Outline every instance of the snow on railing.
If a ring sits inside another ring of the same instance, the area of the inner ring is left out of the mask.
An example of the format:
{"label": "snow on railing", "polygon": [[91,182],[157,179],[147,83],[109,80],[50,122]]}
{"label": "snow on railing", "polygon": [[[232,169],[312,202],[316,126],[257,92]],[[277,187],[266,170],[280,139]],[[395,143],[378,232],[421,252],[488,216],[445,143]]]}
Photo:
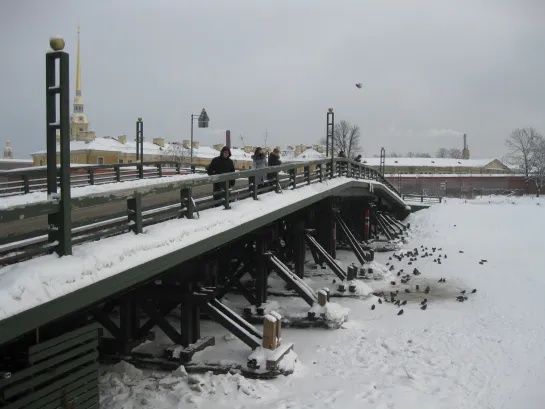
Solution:
{"label": "snow on railing", "polygon": [[[63,206],[61,201],[44,199],[12,206],[0,206],[0,223],[10,235],[0,235],[0,265],[10,264],[55,250],[60,255],[64,255],[60,248],[68,248],[70,252],[73,245],[131,231],[138,234],[147,226],[182,217],[193,218],[204,210],[219,206],[230,209],[231,203],[251,197],[255,199],[261,194],[271,192],[281,193],[284,189],[294,189],[340,177],[375,181],[383,185],[383,190],[400,206],[406,206],[396,189],[377,171],[365,165],[344,159],[322,160],[287,164],[269,168],[248,170],[214,176],[194,175],[139,180],[133,182],[115,183],[73,189],[69,206]],[[74,209],[81,215],[86,215],[86,208],[108,205],[103,214],[93,211],[94,216],[72,221]],[[30,218],[36,220],[41,217],[52,220],[48,229],[44,229],[41,222],[20,223]],[[53,239],[63,244],[53,249],[50,243]],[[2,204],[6,204],[17,197],[7,197]],[[93,188],[94,192],[87,194],[82,191]],[[63,228],[60,222],[69,223]],[[67,211],[67,217],[60,217]]]}

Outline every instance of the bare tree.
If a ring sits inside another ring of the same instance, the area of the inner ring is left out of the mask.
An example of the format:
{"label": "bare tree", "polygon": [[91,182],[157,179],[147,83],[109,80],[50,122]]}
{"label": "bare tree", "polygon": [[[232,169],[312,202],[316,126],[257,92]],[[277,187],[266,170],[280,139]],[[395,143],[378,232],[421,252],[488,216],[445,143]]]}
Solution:
{"label": "bare tree", "polygon": [[178,142],[171,142],[166,150],[166,154],[170,159],[178,164],[183,164],[184,162],[188,162],[188,159],[190,150],[184,148],[182,144]]}
{"label": "bare tree", "polygon": [[545,187],[545,137],[539,136],[532,153],[529,174],[530,179],[535,183],[536,189],[536,196],[539,197],[541,192],[541,189]]}
{"label": "bare tree", "polygon": [[439,158],[448,158],[449,156],[449,150],[445,148],[440,148],[437,150],[436,157]]}
{"label": "bare tree", "polygon": [[448,157],[454,159],[463,159],[462,150],[456,148],[452,148],[448,150]]}
{"label": "bare tree", "polygon": [[529,127],[527,128],[520,128],[514,129],[509,137],[505,142],[506,145],[509,150],[510,162],[521,170],[525,175],[527,179],[529,178],[532,165],[533,155],[536,151],[536,148],[542,136],[533,128]]}
{"label": "bare tree", "polygon": [[345,153],[347,158],[353,159],[361,149],[359,145],[361,135],[359,126],[355,125],[351,125],[348,121],[342,120],[335,126],[333,138],[333,150],[335,155],[342,151]]}

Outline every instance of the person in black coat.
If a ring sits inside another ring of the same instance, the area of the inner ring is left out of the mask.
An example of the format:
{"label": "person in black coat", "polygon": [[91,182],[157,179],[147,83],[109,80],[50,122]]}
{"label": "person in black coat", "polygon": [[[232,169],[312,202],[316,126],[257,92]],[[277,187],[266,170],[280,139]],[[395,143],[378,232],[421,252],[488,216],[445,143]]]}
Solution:
{"label": "person in black coat", "polygon": [[[280,156],[280,151],[277,147],[269,154],[268,161],[268,165],[269,167],[276,166],[280,166],[282,162],[281,163]],[[270,173],[266,176],[269,181],[273,181],[275,176],[275,174],[274,173]]]}
{"label": "person in black coat", "polygon": [[[230,159],[231,153],[229,147],[225,146],[221,150],[220,155],[212,159],[212,160],[207,168],[207,172],[210,176],[223,174],[228,173],[235,172],[234,162]],[[214,200],[219,200],[222,196],[220,192],[225,188],[225,183],[213,183]],[[230,180],[230,187],[233,187],[235,184],[235,180]]]}

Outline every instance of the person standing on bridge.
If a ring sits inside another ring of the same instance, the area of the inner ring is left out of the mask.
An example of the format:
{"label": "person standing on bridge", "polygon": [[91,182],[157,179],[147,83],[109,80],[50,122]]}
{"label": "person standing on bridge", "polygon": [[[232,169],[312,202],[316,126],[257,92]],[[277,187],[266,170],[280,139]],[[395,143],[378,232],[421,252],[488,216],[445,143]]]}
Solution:
{"label": "person standing on bridge", "polygon": [[[267,158],[266,158],[264,153],[260,147],[257,147],[255,150],[254,155],[252,155],[254,169],[259,169],[266,168],[267,166]],[[260,189],[263,185],[265,177],[264,175],[260,175],[255,177],[255,182],[258,186]]]}
{"label": "person standing on bridge", "polygon": [[[207,172],[210,176],[223,174],[228,173],[235,172],[234,164],[231,158],[231,152],[229,147],[225,146],[221,149],[219,157],[214,157],[207,168]],[[213,183],[214,200],[218,200],[222,198],[221,192],[225,187],[225,183]],[[230,180],[230,187],[233,187],[235,184],[235,180]]]}
{"label": "person standing on bridge", "polygon": [[[277,147],[269,154],[268,161],[268,166],[271,167],[276,166],[280,166],[281,164],[280,155],[280,151]],[[274,181],[275,174],[273,173],[269,173],[266,178],[270,181]]]}

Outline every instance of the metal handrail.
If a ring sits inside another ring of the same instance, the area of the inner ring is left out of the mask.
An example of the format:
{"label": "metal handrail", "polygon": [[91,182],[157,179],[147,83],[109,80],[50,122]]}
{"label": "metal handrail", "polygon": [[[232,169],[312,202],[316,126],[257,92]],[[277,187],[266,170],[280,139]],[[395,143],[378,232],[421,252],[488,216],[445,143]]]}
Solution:
{"label": "metal handrail", "polygon": [[[189,173],[205,173],[204,165],[192,165],[185,167],[178,162],[172,161],[153,161],[141,163],[130,163],[103,165],[93,165],[71,166],[70,171],[70,182],[73,187],[125,181],[134,179],[163,177],[165,173],[170,173],[174,169],[174,174]],[[0,182],[0,198],[9,196],[25,194],[33,192],[46,190],[46,178],[47,168],[43,166],[20,169],[6,170],[0,170],[0,178],[5,178],[9,180]],[[57,164],[58,180],[60,175],[60,168]]]}
{"label": "metal handrail", "polygon": [[[0,209],[0,223],[16,223],[21,220],[43,216],[56,220],[64,208],[68,208],[71,235],[66,239],[70,246],[130,231],[140,234],[143,226],[158,223],[169,219],[183,217],[191,218],[198,212],[220,204],[229,210],[231,202],[252,197],[256,200],[259,194],[274,191],[278,193],[287,188],[295,189],[300,186],[324,182],[328,179],[344,176],[355,179],[375,180],[388,188],[401,204],[402,200],[395,188],[376,170],[360,163],[340,158],[333,161],[329,159],[293,163],[272,167],[240,171],[219,175],[197,177],[183,180],[165,178],[165,182],[134,188],[121,183],[108,191],[70,198],[70,206],[60,206],[60,200],[55,198],[18,206]],[[61,256],[55,243],[63,240],[50,222],[49,231],[43,228],[27,233],[5,239],[0,247],[0,265],[9,264],[33,257],[40,254],[57,251]],[[74,225],[70,211],[126,201],[126,210],[121,213],[103,215],[97,220],[81,222]],[[179,191],[181,198],[172,203],[167,203],[153,209],[144,209],[141,203],[143,197],[172,192]],[[222,198],[213,197],[212,191],[199,194],[193,192],[194,188],[213,184],[223,186]],[[248,179],[248,186],[230,188],[232,181]],[[260,186],[255,182],[260,177],[264,177],[270,183]]]}

